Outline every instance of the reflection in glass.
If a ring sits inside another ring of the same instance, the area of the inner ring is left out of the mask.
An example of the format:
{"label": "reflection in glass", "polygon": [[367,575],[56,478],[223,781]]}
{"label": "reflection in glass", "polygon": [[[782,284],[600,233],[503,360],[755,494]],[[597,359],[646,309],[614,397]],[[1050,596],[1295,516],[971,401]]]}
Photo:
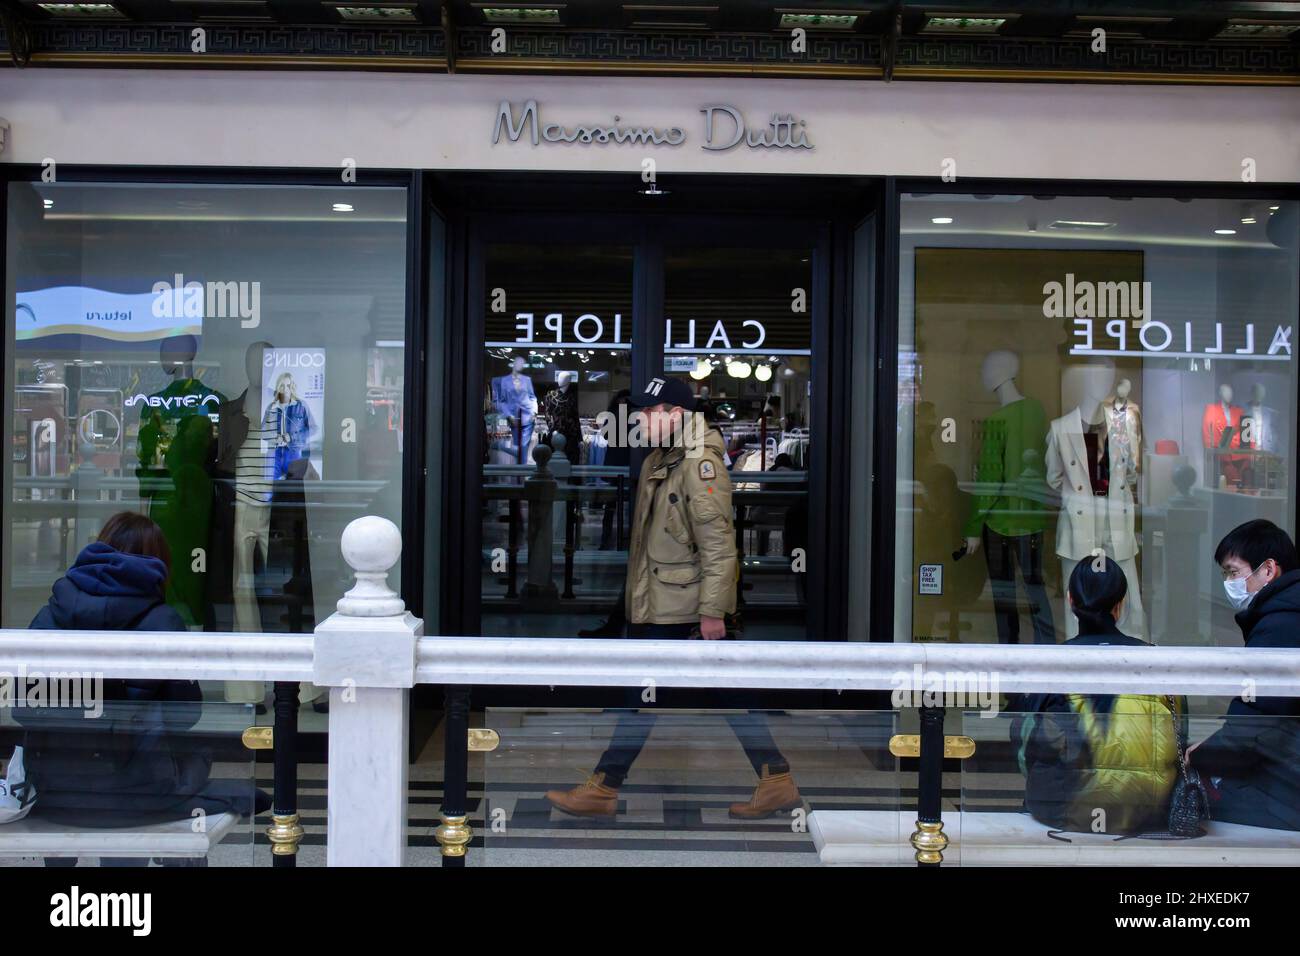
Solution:
{"label": "reflection in glass", "polygon": [[[128,508],[148,515],[162,528],[175,558],[166,598],[188,627],[227,631],[308,631],[328,614],[351,578],[336,547],[342,528],[354,517],[377,513],[401,521],[406,194],[402,188],[151,184],[13,183],[8,186],[7,371],[5,436],[12,461],[4,476],[4,625],[23,627],[45,600],[51,584],[110,514]],[[228,700],[262,703],[263,686],[258,682],[227,686]],[[344,191],[349,212],[335,211]]]}
{"label": "reflection in glass", "polygon": [[1121,567],[1129,585],[1119,629],[1130,636],[1160,644],[1237,646],[1240,640],[1212,561],[1214,545],[1227,531],[1254,517],[1292,527],[1295,424],[1296,376],[1291,344],[1298,298],[1297,205],[1286,202],[1093,197],[975,196],[935,193],[903,196],[900,282],[895,640],[1059,643],[1078,634],[1063,587],[1076,565],[1104,554]]}

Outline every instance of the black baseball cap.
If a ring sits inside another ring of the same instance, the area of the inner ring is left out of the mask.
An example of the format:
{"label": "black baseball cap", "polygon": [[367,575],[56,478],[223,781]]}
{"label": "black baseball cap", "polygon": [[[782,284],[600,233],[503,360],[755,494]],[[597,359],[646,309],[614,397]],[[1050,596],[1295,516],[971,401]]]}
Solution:
{"label": "black baseball cap", "polygon": [[649,380],[642,391],[631,394],[628,399],[628,403],[633,406],[643,408],[661,404],[667,404],[694,411],[697,405],[697,399],[690,386],[679,379],[667,377],[657,377]]}

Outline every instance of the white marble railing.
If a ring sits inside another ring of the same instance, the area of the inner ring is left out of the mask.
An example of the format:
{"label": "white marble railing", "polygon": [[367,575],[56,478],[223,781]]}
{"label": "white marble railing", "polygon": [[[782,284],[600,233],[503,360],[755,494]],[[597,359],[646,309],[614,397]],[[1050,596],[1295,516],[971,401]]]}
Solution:
{"label": "white marble railing", "polygon": [[1300,651],[1233,648],[1108,647],[668,641],[531,638],[428,637],[386,581],[401,554],[398,529],[386,519],[369,517],[352,522],[341,537],[343,555],[358,577],[356,585],[338,603],[338,610],[310,635],[191,632],[126,632],[0,630],[0,674],[65,672],[115,678],[306,681],[330,688],[328,810],[328,859],[331,865],[400,865],[405,856],[409,690],[417,683],[476,685],[723,687],[843,690],[928,690],[932,681],[971,680],[1001,692],[1162,693],[1215,696],[1300,696]]}
{"label": "white marble railing", "polygon": [[416,674],[418,683],[568,686],[640,686],[649,680],[660,686],[852,690],[926,686],[931,675],[996,675],[1000,692],[1151,693],[1234,696],[1242,693],[1248,680],[1256,696],[1300,696],[1300,651],[1234,648],[1006,646],[1000,645],[656,641],[594,639],[427,637],[418,641]]}
{"label": "white marble railing", "polygon": [[311,681],[313,674],[314,636],[310,634],[268,634],[197,632],[136,632],[0,629],[0,674],[71,672],[100,675],[107,678],[133,678],[210,680]]}

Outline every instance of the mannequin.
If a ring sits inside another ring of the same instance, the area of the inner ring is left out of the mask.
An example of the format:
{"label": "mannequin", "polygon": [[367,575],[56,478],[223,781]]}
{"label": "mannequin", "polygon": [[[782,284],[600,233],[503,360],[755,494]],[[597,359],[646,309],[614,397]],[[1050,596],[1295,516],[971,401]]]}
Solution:
{"label": "mannequin", "polygon": [[[221,406],[217,440],[217,469],[220,476],[214,499],[220,518],[213,524],[210,569],[220,567],[226,554],[231,576],[223,582],[225,589],[213,593],[213,600],[233,605],[232,631],[242,632],[278,631],[284,628],[266,620],[256,592],[272,562],[272,524],[276,498],[301,492],[301,479],[316,476],[304,472],[311,467],[310,457],[287,457],[283,413],[286,402],[274,400],[264,409],[261,405],[265,359],[272,345],[265,341],[252,343],[245,352],[245,389]],[[263,681],[225,681],[225,699],[229,702],[262,704],[267,692]],[[288,588],[290,616],[294,616],[295,607],[310,606],[309,564],[304,586],[300,560],[285,562],[294,570]],[[287,549],[306,542],[305,514],[300,539],[290,538],[282,520],[279,541]],[[304,703],[314,700],[321,691],[305,681],[300,686],[299,701]],[[277,463],[286,470],[286,479],[297,479],[276,483]]]}
{"label": "mannequin", "polygon": [[167,586],[167,601],[190,626],[202,624],[206,610],[204,574],[193,571],[195,551],[207,548],[212,506],[212,478],[215,430],[213,423],[225,398],[195,378],[193,365],[198,343],[193,335],[180,335],[163,340],[160,349],[161,368],[174,381],[152,397],[164,400],[157,405],[141,401],[137,477],[142,480],[141,499],[147,503],[148,514],[161,528],[174,558]]}
{"label": "mannequin", "polygon": [[[1237,449],[1241,447],[1241,432],[1243,409],[1233,403],[1234,392],[1231,385],[1225,383],[1218,386],[1219,401],[1206,406],[1203,415],[1203,446],[1212,453],[1224,449]],[[1248,456],[1215,453],[1207,456],[1212,461],[1217,461],[1217,465],[1207,468],[1207,483],[1224,484],[1238,484],[1241,477],[1241,469]],[[1225,438],[1225,430],[1232,428],[1230,435]]]}
{"label": "mannequin", "polygon": [[[1099,550],[1118,564],[1127,579],[1128,589],[1119,626],[1127,635],[1144,639],[1146,627],[1136,563],[1138,545],[1135,530],[1135,503],[1130,472],[1135,468],[1135,454],[1121,443],[1109,418],[1106,400],[1115,385],[1115,368],[1110,359],[1067,367],[1062,375],[1063,393],[1078,396],[1078,405],[1050,424],[1045,459],[1048,485],[1061,493],[1061,508],[1057,528],[1057,553],[1061,561],[1063,580],[1068,580],[1078,562],[1094,558]],[[1068,639],[1077,636],[1079,626],[1067,603],[1065,610]],[[1135,436],[1129,435],[1130,449]]]}
{"label": "mannequin", "polygon": [[565,436],[565,453],[571,464],[580,464],[579,457],[582,446],[582,435],[578,411],[578,393],[577,386],[573,381],[573,373],[561,370],[557,375],[557,386],[543,396],[543,411],[551,434],[558,433]]}
{"label": "mannequin", "polygon": [[1017,565],[1032,609],[1031,618],[1035,643],[1055,644],[1055,632],[1042,573],[1043,534],[1048,521],[1042,502],[1046,496],[1041,467],[1046,428],[1045,413],[1040,403],[1019,393],[1015,380],[1021,366],[1017,353],[999,349],[986,355],[981,368],[982,387],[996,396],[1001,407],[984,422],[984,434],[977,461],[976,480],[980,486],[964,529],[967,552],[973,553],[983,546],[993,597],[999,643],[1019,643],[1019,620],[1015,574]]}
{"label": "mannequin", "polygon": [[1266,394],[1265,385],[1257,382],[1251,387],[1251,398],[1244,411],[1243,420],[1243,440],[1244,446],[1260,451],[1275,453],[1279,451],[1277,415],[1276,411],[1265,404]]}
{"label": "mannequin", "polygon": [[1279,417],[1276,410],[1265,404],[1266,393],[1264,384],[1256,381],[1251,388],[1251,397],[1244,410],[1242,420],[1241,447],[1252,451],[1242,466],[1242,482],[1244,487],[1255,489],[1268,489],[1274,482],[1275,457],[1281,454],[1281,444],[1279,440]]}
{"label": "mannequin", "polygon": [[1140,407],[1131,398],[1132,382],[1127,378],[1121,378],[1116,385],[1114,395],[1103,403],[1111,439],[1122,456],[1129,487],[1136,494],[1137,479],[1141,460],[1140,448],[1142,431]]}
{"label": "mannequin", "polygon": [[509,425],[510,438],[492,441],[492,450],[501,454],[493,456],[500,459],[495,463],[523,464],[530,461],[534,422],[538,411],[538,404],[532,381],[525,373],[526,361],[523,356],[514,356],[511,361],[509,373],[492,379],[491,386],[491,396],[494,413],[505,417]]}

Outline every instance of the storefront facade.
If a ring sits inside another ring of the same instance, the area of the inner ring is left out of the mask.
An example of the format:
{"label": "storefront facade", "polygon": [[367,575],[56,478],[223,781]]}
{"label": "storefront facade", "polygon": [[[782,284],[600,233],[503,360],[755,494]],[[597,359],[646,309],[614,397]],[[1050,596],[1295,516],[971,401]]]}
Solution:
{"label": "storefront facade", "polygon": [[[1058,642],[1069,636],[1061,579],[1099,547],[1131,575],[1130,632],[1161,644],[1229,644],[1238,639],[1211,558],[1217,537],[1251,517],[1295,527],[1296,377],[1291,338],[1300,304],[1295,96],[1280,88],[845,83],[837,80],[614,78],[67,70],[3,73],[5,284],[10,323],[5,348],[4,626],[24,627],[97,522],[120,507],[146,510],[166,531],[178,567],[168,600],[196,630],[305,632],[329,613],[347,581],[336,550],[340,528],[363,513],[388,516],[404,529],[401,593],[432,632],[564,637],[601,629],[620,602],[635,455],[610,456],[598,418],[656,376],[678,376],[714,402],[733,463],[747,640]],[[559,434],[571,466],[549,511],[550,559],[529,564],[532,452]]]}

